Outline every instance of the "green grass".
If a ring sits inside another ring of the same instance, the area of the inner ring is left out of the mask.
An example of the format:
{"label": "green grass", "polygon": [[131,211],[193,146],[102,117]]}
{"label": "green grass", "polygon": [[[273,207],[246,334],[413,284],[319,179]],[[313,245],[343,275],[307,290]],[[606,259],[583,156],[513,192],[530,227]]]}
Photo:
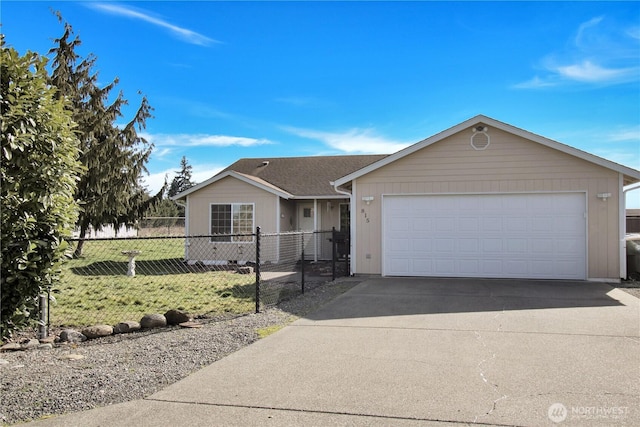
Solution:
{"label": "green grass", "polygon": [[[82,258],[70,260],[64,265],[60,284],[51,292],[55,299],[50,308],[52,326],[80,326],[100,323],[113,324],[126,320],[138,321],[145,313],[163,313],[170,309],[183,310],[193,315],[211,315],[225,313],[246,313],[255,310],[255,276],[238,274],[230,271],[214,271],[208,266],[190,266],[183,262],[184,239],[86,241]],[[127,277],[128,257],[122,254],[122,250],[138,250],[142,252],[136,258],[136,277]]]}
{"label": "green grass", "polygon": [[258,329],[257,328],[257,333],[260,339],[264,338],[284,328],[287,325],[273,325],[271,326],[266,327]]}

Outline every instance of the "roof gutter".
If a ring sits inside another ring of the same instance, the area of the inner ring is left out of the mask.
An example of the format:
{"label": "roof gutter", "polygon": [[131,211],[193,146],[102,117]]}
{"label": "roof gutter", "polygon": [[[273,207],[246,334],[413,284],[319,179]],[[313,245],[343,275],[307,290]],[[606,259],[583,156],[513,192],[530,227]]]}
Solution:
{"label": "roof gutter", "polygon": [[349,197],[349,199],[352,195],[352,194],[344,190],[340,190],[336,184],[336,182],[330,182],[330,185],[332,185],[337,193],[345,195]]}

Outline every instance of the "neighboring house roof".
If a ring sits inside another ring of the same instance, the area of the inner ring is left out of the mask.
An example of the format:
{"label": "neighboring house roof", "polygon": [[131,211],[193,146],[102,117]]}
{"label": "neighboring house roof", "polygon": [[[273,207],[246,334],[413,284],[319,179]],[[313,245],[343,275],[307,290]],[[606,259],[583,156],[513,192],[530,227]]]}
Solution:
{"label": "neighboring house roof", "polygon": [[174,200],[182,198],[206,186],[226,177],[231,176],[258,187],[284,198],[306,198],[345,197],[336,191],[331,183],[340,177],[350,174],[386,157],[388,155],[345,155],[338,156],[289,157],[269,158],[245,158],[237,161],[213,177],[173,197]]}
{"label": "neighboring house roof", "polygon": [[341,186],[371,172],[453,135],[470,127],[484,124],[519,136],[584,160],[621,173],[624,177],[624,186],[640,181],[640,171],[613,162],[572,147],[499,121],[483,115],[478,115],[459,124],[408,147],[354,172],[335,180],[335,186]]}

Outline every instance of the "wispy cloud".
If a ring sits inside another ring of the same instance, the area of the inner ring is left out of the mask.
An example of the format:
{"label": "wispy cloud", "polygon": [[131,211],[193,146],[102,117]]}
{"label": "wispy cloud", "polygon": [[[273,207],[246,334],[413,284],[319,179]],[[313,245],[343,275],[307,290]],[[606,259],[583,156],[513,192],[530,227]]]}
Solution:
{"label": "wispy cloud", "polygon": [[637,153],[640,158],[640,125],[630,127],[617,129],[608,134],[606,138],[608,141],[617,142],[621,142],[630,141],[639,143]]}
{"label": "wispy cloud", "polygon": [[270,144],[273,143],[266,139],[261,139],[246,137],[223,135],[197,134],[151,134],[143,133],[139,134],[157,147],[161,147],[164,151],[170,146],[189,147],[228,147],[232,146],[247,147]]}
{"label": "wispy cloud", "polygon": [[213,39],[192,30],[172,24],[161,18],[154,16],[150,13],[142,9],[125,6],[113,3],[86,3],[87,7],[103,12],[143,21],[170,31],[175,36],[188,43],[202,46],[206,46],[217,43],[221,43],[220,41]]}
{"label": "wispy cloud", "polygon": [[558,84],[547,79],[543,79],[538,76],[534,76],[533,78],[527,81],[519,83],[513,86],[514,88],[521,89],[535,89],[555,86]]}
{"label": "wispy cloud", "polygon": [[540,60],[539,65],[543,71],[529,80],[516,84],[512,87],[519,89],[538,89],[571,84],[583,84],[603,86],[621,84],[640,80],[640,68],[638,64],[638,53],[640,37],[640,30],[637,26],[625,27],[602,16],[598,16],[580,24],[575,33],[568,43],[568,47],[564,50],[552,53]]}
{"label": "wispy cloud", "polygon": [[373,129],[362,129],[356,128],[341,132],[326,132],[314,130],[291,127],[282,127],[284,131],[291,133],[300,137],[312,139],[320,141],[336,150],[347,153],[369,153],[382,154],[395,152],[407,147],[411,144],[387,139],[381,136],[376,135]]}
{"label": "wispy cloud", "polygon": [[590,82],[594,83],[605,82],[620,82],[638,79],[638,67],[616,68],[606,68],[593,63],[588,60],[586,60],[581,63],[556,67],[555,71],[561,76],[571,80],[582,82]]}

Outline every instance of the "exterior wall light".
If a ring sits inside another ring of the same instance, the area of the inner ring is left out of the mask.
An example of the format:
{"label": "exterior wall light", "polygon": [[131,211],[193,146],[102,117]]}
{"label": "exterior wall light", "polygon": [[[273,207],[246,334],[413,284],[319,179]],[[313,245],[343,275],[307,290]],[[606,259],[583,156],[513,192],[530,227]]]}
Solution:
{"label": "exterior wall light", "polygon": [[611,197],[611,193],[597,193],[596,197],[604,201]]}
{"label": "exterior wall light", "polygon": [[374,200],[374,196],[363,196],[362,199],[367,205],[371,205],[369,204]]}

